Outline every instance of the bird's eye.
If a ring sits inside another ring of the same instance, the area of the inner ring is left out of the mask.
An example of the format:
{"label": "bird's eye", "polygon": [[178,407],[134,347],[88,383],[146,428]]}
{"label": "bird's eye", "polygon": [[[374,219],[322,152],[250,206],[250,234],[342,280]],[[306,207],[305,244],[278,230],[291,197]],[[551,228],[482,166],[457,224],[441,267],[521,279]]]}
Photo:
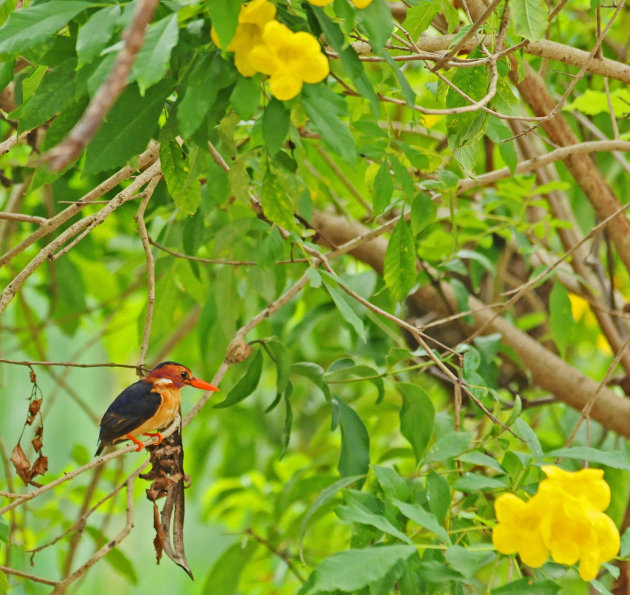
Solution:
{"label": "bird's eye", "polygon": [[188,372],[184,371],[181,372],[181,377],[184,379],[188,379],[189,377],[189,376]]}

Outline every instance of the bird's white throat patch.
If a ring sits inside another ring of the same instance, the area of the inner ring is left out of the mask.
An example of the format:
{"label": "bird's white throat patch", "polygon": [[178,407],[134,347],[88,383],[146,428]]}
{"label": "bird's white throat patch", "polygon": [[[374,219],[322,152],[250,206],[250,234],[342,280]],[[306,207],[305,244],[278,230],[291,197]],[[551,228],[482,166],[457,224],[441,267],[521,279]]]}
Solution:
{"label": "bird's white throat patch", "polygon": [[153,381],[154,386],[155,385],[160,386],[168,386],[173,385],[173,381],[167,378],[160,378]]}

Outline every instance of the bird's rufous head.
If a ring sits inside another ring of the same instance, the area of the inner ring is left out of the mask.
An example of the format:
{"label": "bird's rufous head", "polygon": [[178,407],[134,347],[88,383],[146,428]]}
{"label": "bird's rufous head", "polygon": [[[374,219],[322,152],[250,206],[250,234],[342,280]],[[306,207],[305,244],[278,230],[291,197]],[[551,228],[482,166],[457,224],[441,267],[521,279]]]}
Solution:
{"label": "bird's rufous head", "polygon": [[211,391],[219,391],[220,389],[200,379],[196,378],[187,366],[170,361],[161,363],[150,371],[142,380],[153,384],[165,384],[169,383],[178,388],[188,385],[204,390]]}

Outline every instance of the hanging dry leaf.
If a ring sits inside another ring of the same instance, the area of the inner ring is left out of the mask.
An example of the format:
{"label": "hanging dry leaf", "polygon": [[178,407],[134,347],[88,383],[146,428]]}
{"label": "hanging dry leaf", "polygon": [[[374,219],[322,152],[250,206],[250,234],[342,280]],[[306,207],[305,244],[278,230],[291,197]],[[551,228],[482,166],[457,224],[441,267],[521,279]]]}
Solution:
{"label": "hanging dry leaf", "polygon": [[[172,560],[186,571],[189,576],[194,580],[193,574],[188,565],[184,549],[183,529],[185,508],[184,503],[184,486],[190,483],[190,479],[183,470],[183,449],[180,428],[159,445],[147,447],[151,454],[151,468],[147,473],[139,475],[142,479],[153,480],[151,486],[146,490],[147,498],[154,502],[154,525],[156,533],[154,540],[157,561],[160,561],[163,551]],[[158,519],[156,515],[158,510],[156,500],[164,497],[166,501]]]}
{"label": "hanging dry leaf", "polygon": [[48,459],[45,455],[40,455],[33,465],[31,472],[31,477],[34,477],[36,475],[42,475],[47,472],[48,468]]}
{"label": "hanging dry leaf", "polygon": [[31,426],[35,418],[35,417],[40,410],[43,399],[39,398],[41,399],[36,399],[31,401],[29,405],[29,414],[25,423]]}
{"label": "hanging dry leaf", "polygon": [[11,460],[17,473],[27,486],[31,480],[30,467],[30,463],[19,443],[18,443],[13,450]]}

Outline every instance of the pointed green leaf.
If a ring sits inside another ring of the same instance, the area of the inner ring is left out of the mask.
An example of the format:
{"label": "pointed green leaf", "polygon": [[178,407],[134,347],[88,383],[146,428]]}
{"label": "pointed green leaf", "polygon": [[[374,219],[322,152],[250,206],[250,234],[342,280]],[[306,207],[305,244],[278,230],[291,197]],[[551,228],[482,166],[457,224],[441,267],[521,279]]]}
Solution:
{"label": "pointed green leaf", "polygon": [[393,498],[392,502],[400,511],[405,516],[417,524],[434,533],[444,542],[451,544],[451,539],[444,527],[441,526],[434,514],[428,512],[419,504],[409,504]]}
{"label": "pointed green leaf", "polygon": [[335,280],[332,276],[324,271],[322,275],[323,282],[325,287],[343,318],[351,325],[362,340],[365,341],[366,337],[365,327],[362,320],[355,311],[356,303],[344,292],[337,289]]}
{"label": "pointed green leaf", "polygon": [[85,160],[84,175],[96,173],[123,165],[127,160],[143,151],[147,145],[159,123],[159,116],[164,106],[164,102],[173,89],[173,84],[171,80],[166,79],[153,86],[142,98],[136,85],[127,88],[121,95],[106,118],[105,122],[101,127],[88,147]]}
{"label": "pointed green leaf", "polygon": [[399,301],[405,298],[416,282],[416,255],[414,237],[408,224],[402,216],[391,234],[386,252],[384,264],[384,278],[387,286],[395,300]]}
{"label": "pointed green leaf", "polygon": [[354,139],[349,130],[346,123],[339,118],[339,114],[345,114],[346,110],[345,100],[321,83],[316,85],[305,85],[301,94],[303,105],[315,129],[320,133],[325,144],[333,151],[338,154],[349,164],[354,165],[356,158],[356,151]]}
{"label": "pointed green leaf", "polygon": [[559,282],[555,282],[551,291],[549,298],[549,324],[551,335],[560,353],[564,354],[571,341],[573,335],[574,321],[572,314],[571,305],[567,290]]}
{"label": "pointed green leaf", "polygon": [[401,432],[411,445],[418,463],[421,461],[432,435],[435,413],[432,401],[423,389],[416,385],[405,383],[397,383],[396,387],[401,395],[403,403],[400,412],[400,424]]}
{"label": "pointed green leaf", "polygon": [[217,559],[209,570],[201,595],[232,595],[238,592],[238,584],[242,573],[250,559],[259,545],[255,540],[251,539],[244,543],[241,539],[226,549]]}
{"label": "pointed green leaf", "polygon": [[223,408],[231,406],[243,400],[253,393],[259,382],[262,370],[262,353],[259,348],[253,356],[247,370],[232,389],[226,399],[215,405],[214,408]]}
{"label": "pointed green leaf", "polygon": [[169,193],[177,207],[185,213],[191,214],[195,213],[201,200],[201,186],[198,179],[199,173],[195,161],[198,156],[199,150],[196,146],[185,159],[182,150],[176,141],[162,144],[160,151],[160,157],[163,175],[167,185]]}
{"label": "pointed green leaf", "polygon": [[542,0],[515,0],[510,5],[512,16],[512,22],[515,33],[531,41],[537,41],[543,37],[548,25],[548,19],[549,13],[547,4]]}
{"label": "pointed green leaf", "polygon": [[381,164],[377,173],[374,179],[373,196],[373,215],[376,217],[383,213],[389,204],[393,194],[394,186],[391,173],[390,173],[388,161],[384,160]]}
{"label": "pointed green leaf", "polygon": [[430,510],[436,517],[440,524],[443,524],[450,506],[451,495],[448,481],[441,475],[431,470],[427,477],[427,494]]}
{"label": "pointed green leaf", "polygon": [[68,0],[54,0],[50,2],[42,3],[13,11],[0,30],[0,57],[21,54],[27,50],[35,47],[53,36],[73,18],[78,14],[93,5],[91,3]]}
{"label": "pointed green leaf", "polygon": [[179,31],[176,12],[169,16],[151,24],[146,33],[142,47],[133,64],[132,69],[142,95],[150,87],[162,79],[166,73],[169,66],[172,48],[177,44]]}
{"label": "pointed green leaf", "polygon": [[322,561],[299,591],[297,595],[314,595],[323,593],[340,591],[356,593],[368,586],[385,578],[390,571],[398,564],[417,554],[416,546],[406,545],[386,545],[357,549],[352,549],[340,552]]}
{"label": "pointed green leaf", "polygon": [[341,451],[338,466],[339,473],[343,477],[361,474],[367,474],[370,462],[369,449],[369,436],[366,428],[361,419],[355,411],[344,402],[338,399],[333,399],[339,410],[339,423],[341,430]]}
{"label": "pointed green leaf", "polygon": [[391,9],[385,0],[372,0],[368,6],[360,10],[357,15],[357,19],[363,29],[366,33],[370,44],[377,54],[382,50],[392,34],[394,27]]}
{"label": "pointed green leaf", "polygon": [[329,387],[323,380],[324,375],[324,371],[321,366],[312,362],[297,362],[291,366],[291,371],[307,378],[313,382],[324,394],[327,400],[331,401],[332,397]]}
{"label": "pointed green leaf", "polygon": [[112,35],[121,13],[121,9],[119,5],[114,5],[103,8],[93,13],[87,21],[80,29],[77,38],[76,48],[79,67],[89,63],[98,56],[107,45]]}
{"label": "pointed green leaf", "polygon": [[442,461],[452,458],[462,453],[469,448],[473,438],[473,434],[469,432],[461,432],[453,431],[443,435],[435,443],[425,458],[426,463]]}
{"label": "pointed green leaf", "polygon": [[356,500],[352,500],[349,504],[341,505],[335,507],[335,512],[340,519],[349,522],[357,523],[371,526],[388,535],[390,535],[406,543],[412,544],[411,540],[399,529],[394,526],[384,515],[375,513]]}
{"label": "pointed green leaf", "polygon": [[289,131],[290,117],[289,111],[285,108],[284,103],[273,98],[266,107],[263,114],[262,127],[263,139],[267,148],[268,153],[273,156],[279,151]]}
{"label": "pointed green leaf", "polygon": [[212,25],[215,30],[222,48],[227,48],[235,34],[238,23],[238,17],[242,5],[240,0],[206,0],[206,6],[211,18]]}

